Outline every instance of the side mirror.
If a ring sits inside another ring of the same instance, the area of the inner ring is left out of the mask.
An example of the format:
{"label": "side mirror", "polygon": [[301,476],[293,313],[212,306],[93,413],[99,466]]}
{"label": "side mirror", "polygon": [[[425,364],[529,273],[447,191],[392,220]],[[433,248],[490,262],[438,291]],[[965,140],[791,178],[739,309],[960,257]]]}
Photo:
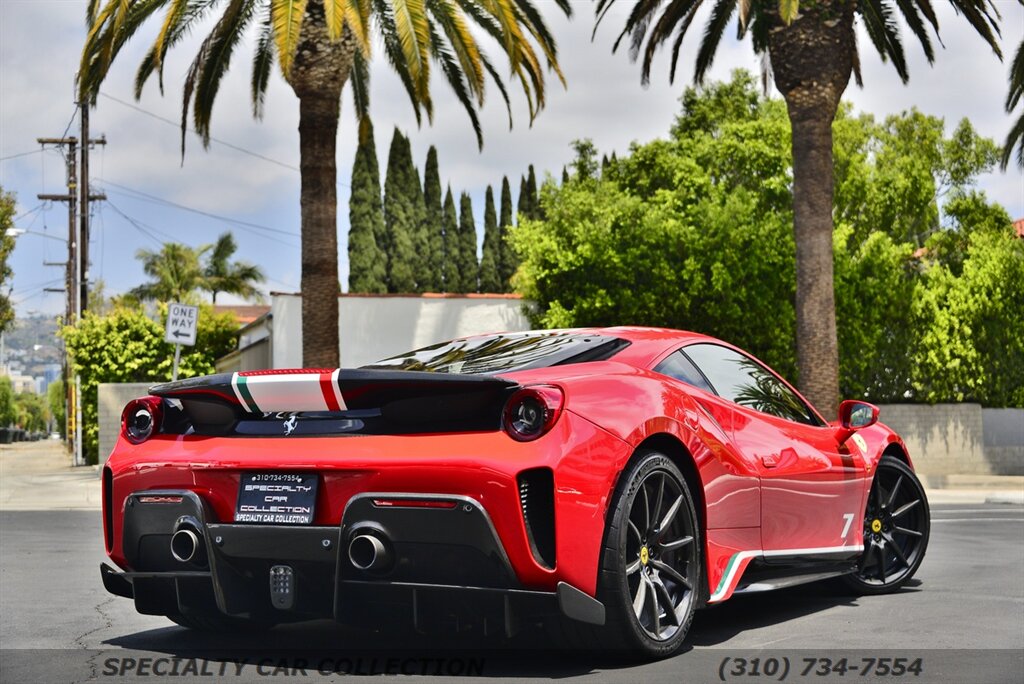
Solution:
{"label": "side mirror", "polygon": [[877,406],[866,402],[855,400],[845,400],[839,406],[839,420],[840,426],[835,430],[837,442],[841,445],[857,430],[873,425],[878,421],[879,411]]}
{"label": "side mirror", "polygon": [[844,400],[839,407],[839,419],[842,427],[851,430],[855,430],[867,427],[876,423],[879,415],[879,408],[869,403],[855,400]]}

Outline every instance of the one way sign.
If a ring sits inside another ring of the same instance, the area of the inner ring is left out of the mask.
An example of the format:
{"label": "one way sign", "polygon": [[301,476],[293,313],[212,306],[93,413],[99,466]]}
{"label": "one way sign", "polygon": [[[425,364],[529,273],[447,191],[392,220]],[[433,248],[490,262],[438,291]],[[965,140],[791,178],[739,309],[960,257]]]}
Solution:
{"label": "one way sign", "polygon": [[196,339],[198,316],[198,307],[171,302],[168,306],[168,315],[165,334],[165,341],[173,344],[194,346]]}

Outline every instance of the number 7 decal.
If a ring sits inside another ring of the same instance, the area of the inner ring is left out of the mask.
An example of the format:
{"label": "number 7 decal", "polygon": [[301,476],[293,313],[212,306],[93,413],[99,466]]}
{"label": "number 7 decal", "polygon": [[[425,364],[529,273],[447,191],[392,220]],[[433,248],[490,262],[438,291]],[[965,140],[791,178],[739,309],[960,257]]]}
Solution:
{"label": "number 7 decal", "polygon": [[855,515],[854,513],[846,513],[842,516],[845,522],[841,536],[841,537],[845,539],[849,531],[854,519]]}

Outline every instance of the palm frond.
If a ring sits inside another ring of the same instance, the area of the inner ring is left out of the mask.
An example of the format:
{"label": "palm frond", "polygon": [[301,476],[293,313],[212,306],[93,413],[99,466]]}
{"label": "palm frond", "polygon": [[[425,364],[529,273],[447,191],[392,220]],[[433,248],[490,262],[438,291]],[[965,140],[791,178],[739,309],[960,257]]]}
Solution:
{"label": "palm frond", "polygon": [[256,45],[254,56],[251,81],[251,96],[254,118],[262,119],[264,111],[264,101],[275,56],[274,55],[273,25],[270,12],[268,7],[265,19],[262,23]]}
{"label": "palm frond", "polygon": [[[164,53],[188,35],[194,24],[204,19],[209,11],[220,0],[191,0],[187,7],[185,12],[172,27],[164,41],[163,49]],[[144,57],[136,73],[134,87],[134,92],[136,99],[141,98],[141,94],[145,84],[155,71],[158,76],[158,85],[162,95],[164,91],[163,71],[164,63],[162,57],[157,54],[158,47],[155,43]]]}
{"label": "palm frond", "polygon": [[271,0],[271,11],[279,65],[286,78],[290,75],[301,31],[307,0]]}
{"label": "palm frond", "polygon": [[504,81],[493,65],[485,54],[481,54],[481,58],[485,69],[490,75],[498,88],[503,98],[508,115],[510,131],[513,126],[513,121],[510,97],[505,85]]}
{"label": "palm frond", "polygon": [[112,61],[124,45],[147,19],[171,0],[110,0],[97,11],[83,47],[77,80],[78,97],[80,101],[88,101],[94,105],[101,85],[107,74]]}
{"label": "palm frond", "polygon": [[705,26],[704,35],[697,55],[695,67],[695,82],[703,83],[705,76],[713,61],[724,31],[736,10],[737,4],[736,0],[721,0],[714,5],[712,15]]}
{"label": "palm frond", "polygon": [[792,23],[797,17],[799,13],[800,0],[778,0],[778,12],[781,20],[787,25]]}
{"label": "palm frond", "polygon": [[528,31],[542,50],[549,66],[556,74],[565,87],[566,79],[557,62],[557,43],[544,22],[543,19],[530,0],[515,0],[517,8],[522,18],[526,19],[525,25]]}
{"label": "palm frond", "polygon": [[421,102],[407,65],[403,58],[404,53],[397,37],[397,31],[391,9],[391,3],[386,0],[373,0],[375,17],[380,26],[380,34],[384,44],[386,59],[401,81],[413,107],[418,125],[422,123],[422,109],[426,103]]}
{"label": "palm frond", "polygon": [[350,80],[352,87],[356,113],[362,128],[362,122],[369,122],[369,101],[370,83],[369,60],[358,50],[354,56],[352,69],[350,73]]}
{"label": "palm frond", "polygon": [[162,62],[169,46],[171,37],[181,24],[190,0],[171,0],[171,4],[165,16],[164,20],[153,47],[153,52],[156,68],[162,70]]}
{"label": "palm frond", "polygon": [[485,74],[480,49],[473,37],[463,12],[459,6],[446,0],[427,0],[427,6],[430,14],[441,27],[459,62],[469,87],[476,97],[479,104],[483,104]]}
{"label": "palm frond", "polygon": [[466,75],[462,69],[454,52],[446,44],[445,40],[435,27],[431,24],[431,53],[441,66],[442,72],[459,101],[463,106],[470,118],[473,129],[477,139],[479,148],[483,147],[482,129],[478,118],[471,88],[467,82]]}
{"label": "palm frond", "polygon": [[346,24],[364,57],[369,57],[371,44],[370,29],[369,3],[365,0],[324,0],[324,8],[329,37],[335,41],[342,36]]}
{"label": "palm frond", "polygon": [[860,0],[858,6],[867,34],[884,61],[891,59],[893,65],[902,81],[905,83],[910,79],[899,34],[899,29],[892,14],[892,9],[886,4],[885,0]]}
{"label": "palm frond", "polygon": [[1010,85],[1005,104],[1005,108],[1007,112],[1011,112],[1017,105],[1024,93],[1024,40],[1020,45],[1011,66],[1010,75]]}
{"label": "palm frond", "polygon": [[1001,60],[1002,54],[999,44],[998,38],[1001,34],[999,27],[999,21],[1000,15],[998,9],[992,0],[950,0],[953,7],[960,14],[974,27],[976,31],[989,45]]}
{"label": "palm frond", "polygon": [[397,33],[397,37],[417,99],[423,102],[429,119],[432,115],[429,90],[429,76],[430,72],[429,61],[429,22],[426,15],[423,0],[390,0],[395,29]]}
{"label": "palm frond", "polygon": [[901,14],[909,27],[918,39],[921,45],[929,64],[933,63],[935,57],[933,48],[929,37],[927,28],[919,11],[918,7],[913,0],[896,0],[896,2]]}
{"label": "palm frond", "polygon": [[642,83],[646,85],[650,79],[650,72],[656,49],[676,32],[676,39],[673,45],[670,67],[670,82],[674,82],[678,58],[682,42],[703,0],[674,0],[664,11],[651,30],[644,56],[641,74]]}
{"label": "palm frond", "polygon": [[1001,161],[1001,168],[1005,171],[1013,155],[1013,150],[1016,145],[1016,161],[1019,168],[1024,170],[1024,113],[1017,120],[1007,137],[1003,149]]}

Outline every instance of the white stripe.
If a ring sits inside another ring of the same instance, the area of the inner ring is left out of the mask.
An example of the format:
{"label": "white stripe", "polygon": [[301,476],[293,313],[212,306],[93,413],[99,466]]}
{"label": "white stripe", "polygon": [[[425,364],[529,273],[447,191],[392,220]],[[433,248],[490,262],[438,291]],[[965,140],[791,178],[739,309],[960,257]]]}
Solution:
{"label": "white stripe", "polygon": [[340,410],[343,411],[347,410],[346,404],[342,395],[338,381],[341,368],[337,368],[331,375],[331,386],[334,392],[335,397],[338,403]]}
{"label": "white stripe", "polygon": [[238,380],[239,374],[236,372],[232,374],[231,386],[236,397],[245,410],[247,412],[251,413],[252,411],[238,388]]}
{"label": "white stripe", "polygon": [[320,375],[311,373],[291,373],[275,375],[246,376],[246,386],[258,407],[264,412],[326,411],[327,407],[320,384]]}
{"label": "white stripe", "polygon": [[728,573],[720,582],[715,592],[708,599],[709,603],[720,601],[732,588],[743,560],[760,556],[767,557],[774,557],[796,555],[814,555],[849,552],[863,552],[863,545],[857,546],[822,547],[798,549],[782,549],[759,551],[745,551],[735,554],[735,563],[730,556],[731,567]]}

